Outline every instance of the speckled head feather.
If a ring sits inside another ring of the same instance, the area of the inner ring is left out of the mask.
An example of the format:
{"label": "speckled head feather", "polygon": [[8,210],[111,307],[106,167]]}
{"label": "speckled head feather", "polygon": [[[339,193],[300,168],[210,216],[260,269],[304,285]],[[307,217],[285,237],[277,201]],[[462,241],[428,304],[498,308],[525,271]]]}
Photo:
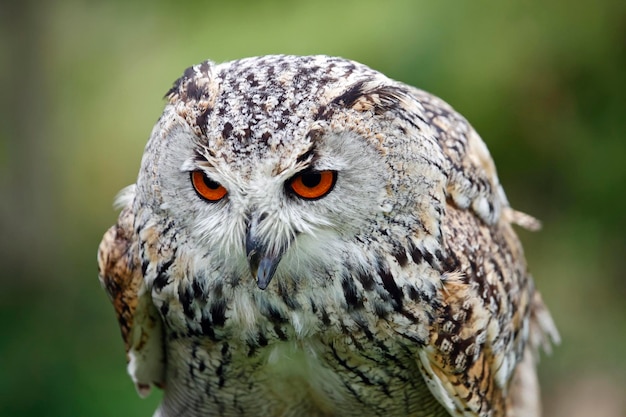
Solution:
{"label": "speckled head feather", "polygon": [[393,80],[359,63],[326,56],[278,56],[242,59],[217,65],[208,61],[189,68],[166,94],[168,102],[148,141],[136,185],[127,192],[118,224],[105,235],[99,251],[100,277],[117,310],[129,354],[129,372],[142,395],[154,384],[164,388],[166,395],[155,416],[366,416],[538,416],[539,404],[535,367],[538,345],[559,337],[527,270],[523,252],[511,223],[535,226],[535,220],[510,208],[485,144],[464,118],[435,96]]}

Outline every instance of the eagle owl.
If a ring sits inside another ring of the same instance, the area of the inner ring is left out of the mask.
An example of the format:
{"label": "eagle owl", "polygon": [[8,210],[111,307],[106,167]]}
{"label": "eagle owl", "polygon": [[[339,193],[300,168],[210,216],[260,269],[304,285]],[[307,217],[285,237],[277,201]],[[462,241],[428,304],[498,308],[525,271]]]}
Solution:
{"label": "eagle owl", "polygon": [[188,68],[167,93],[167,104],[147,143],[137,181],[117,197],[121,212],[117,224],[107,231],[99,248],[99,277],[115,308],[127,350],[128,371],[140,395],[146,395],[154,384],[165,392],[156,416],[492,416],[539,416],[539,399],[535,368],[539,347],[558,341],[557,331],[529,275],[521,246],[511,224],[534,228],[538,222],[510,207],[485,144],[465,119],[439,98],[389,78],[357,62],[325,56],[276,56],[243,59],[217,65],[209,61]]}

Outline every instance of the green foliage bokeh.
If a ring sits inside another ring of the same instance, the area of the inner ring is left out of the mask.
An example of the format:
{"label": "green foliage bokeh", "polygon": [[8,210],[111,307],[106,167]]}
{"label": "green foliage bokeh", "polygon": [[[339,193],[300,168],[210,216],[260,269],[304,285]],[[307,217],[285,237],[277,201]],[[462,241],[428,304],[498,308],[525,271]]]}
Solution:
{"label": "green foliage bokeh", "polygon": [[512,205],[543,220],[541,233],[520,232],[534,277],[562,333],[563,344],[540,363],[546,408],[553,416],[565,416],[562,386],[600,380],[623,391],[626,372],[626,284],[619,266],[626,252],[625,221],[626,151],[626,3],[610,0],[499,2],[334,0],[300,1],[101,1],[59,0],[39,3],[33,0],[0,4],[0,266],[0,416],[71,416],[150,415],[159,400],[159,393],[140,401],[125,373],[125,357],[112,309],[97,280],[95,256],[100,237],[117,217],[111,205],[117,191],[135,180],[146,139],[164,104],[161,97],[186,67],[208,58],[218,61],[271,53],[341,55],[364,63],[392,77],[432,92],[449,102],[473,124],[490,148]]}

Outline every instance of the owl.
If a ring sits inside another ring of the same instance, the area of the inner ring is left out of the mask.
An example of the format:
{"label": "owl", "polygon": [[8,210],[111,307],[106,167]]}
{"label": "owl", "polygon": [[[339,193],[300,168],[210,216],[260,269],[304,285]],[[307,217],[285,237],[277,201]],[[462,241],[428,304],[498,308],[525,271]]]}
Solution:
{"label": "owl", "polygon": [[359,63],[335,57],[275,55],[242,59],[217,65],[208,60],[187,69],[166,94],[167,104],[147,143],[136,183],[123,191],[116,202],[122,210],[117,223],[106,232],[98,250],[99,277],[114,306],[126,347],[129,373],[140,395],[146,396],[154,385],[165,391],[155,416],[411,416],[516,417],[540,415],[539,392],[535,369],[539,348],[558,342],[558,333],[529,273],[513,224],[534,229],[538,221],[510,207],[485,144],[465,119],[438,97],[391,79]]}

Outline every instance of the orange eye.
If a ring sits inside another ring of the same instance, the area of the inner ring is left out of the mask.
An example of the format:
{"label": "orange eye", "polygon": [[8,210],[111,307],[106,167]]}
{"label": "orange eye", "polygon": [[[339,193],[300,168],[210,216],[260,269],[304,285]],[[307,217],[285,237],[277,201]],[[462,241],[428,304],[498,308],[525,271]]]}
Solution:
{"label": "orange eye", "polygon": [[302,172],[293,177],[288,184],[291,191],[296,195],[302,198],[312,200],[321,198],[328,194],[334,187],[337,175],[335,171],[325,170],[327,171],[315,171],[311,170]]}
{"label": "orange eye", "polygon": [[191,174],[191,182],[196,192],[204,199],[210,202],[216,202],[222,199],[227,194],[227,190],[220,184],[210,179],[201,171],[193,171]]}

